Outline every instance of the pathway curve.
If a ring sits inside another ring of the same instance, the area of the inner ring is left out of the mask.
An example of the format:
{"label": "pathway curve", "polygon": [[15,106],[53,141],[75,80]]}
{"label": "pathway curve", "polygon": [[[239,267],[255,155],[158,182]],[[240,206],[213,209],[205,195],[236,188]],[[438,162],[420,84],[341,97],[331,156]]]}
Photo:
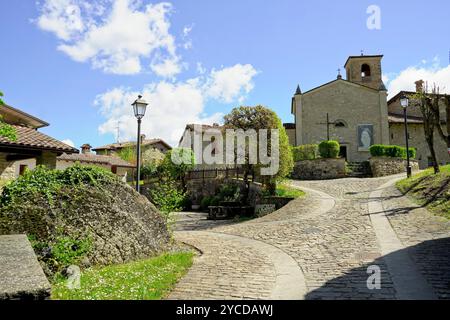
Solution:
{"label": "pathway curve", "polygon": [[[445,220],[437,222],[426,209],[421,213],[430,219],[421,218],[421,223],[426,225],[429,220],[434,225],[414,243],[407,241],[417,229],[416,219],[406,219],[408,213],[404,214],[402,220],[388,213],[411,202],[389,186],[396,177],[371,179],[345,179],[329,181],[293,181],[292,185],[302,188],[308,194],[306,198],[296,200],[280,210],[266,217],[239,224],[227,222],[216,225],[205,220],[204,216],[183,214],[175,238],[199,248],[203,253],[195,262],[193,267],[171,295],[170,299],[303,299],[384,299],[407,298],[446,298],[450,292],[450,280],[446,283],[450,270],[445,270],[448,248],[442,242],[429,244],[434,257],[440,267],[430,266],[431,262],[420,267],[416,258],[411,254],[410,246],[419,245],[428,240],[450,238],[450,226]],[[408,271],[414,270],[410,279],[420,280],[421,296],[408,294],[408,287],[395,269],[396,261],[404,263]],[[369,266],[377,266],[381,272],[381,290],[371,290],[367,288],[368,270]],[[388,249],[383,241],[388,234],[397,245]],[[424,250],[417,250],[417,257],[424,254]]]}

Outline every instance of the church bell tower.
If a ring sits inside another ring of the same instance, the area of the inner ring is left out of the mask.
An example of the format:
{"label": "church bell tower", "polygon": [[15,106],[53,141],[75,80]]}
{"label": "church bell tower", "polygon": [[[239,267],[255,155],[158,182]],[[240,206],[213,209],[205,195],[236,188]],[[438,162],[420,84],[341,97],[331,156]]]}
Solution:
{"label": "church bell tower", "polygon": [[384,55],[362,55],[360,56],[350,56],[347,61],[345,65],[346,72],[346,76],[348,81],[356,83],[372,88],[376,90],[385,91],[386,89],[384,84],[382,80],[382,72],[381,61]]}

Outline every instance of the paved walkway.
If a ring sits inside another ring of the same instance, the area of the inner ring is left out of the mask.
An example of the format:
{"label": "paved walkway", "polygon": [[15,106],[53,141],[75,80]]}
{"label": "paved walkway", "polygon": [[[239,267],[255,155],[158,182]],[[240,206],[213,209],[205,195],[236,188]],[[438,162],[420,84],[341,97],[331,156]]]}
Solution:
{"label": "paved walkway", "polygon": [[[413,205],[407,198],[400,195],[392,185],[397,176],[372,179],[345,179],[329,181],[293,181],[293,185],[301,188],[307,192],[306,198],[296,200],[275,213],[262,218],[243,223],[221,222],[217,225],[207,221],[205,216],[200,214],[182,214],[175,235],[177,239],[192,245],[202,252],[187,275],[179,284],[170,297],[172,299],[384,299],[450,298],[450,222],[432,215],[426,210]],[[371,290],[367,288],[368,266],[376,266],[381,272],[381,290]]]}

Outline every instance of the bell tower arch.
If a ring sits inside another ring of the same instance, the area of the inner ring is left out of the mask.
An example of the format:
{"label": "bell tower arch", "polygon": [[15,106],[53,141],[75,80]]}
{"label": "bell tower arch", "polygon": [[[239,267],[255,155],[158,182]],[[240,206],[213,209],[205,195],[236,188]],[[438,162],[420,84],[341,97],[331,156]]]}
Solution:
{"label": "bell tower arch", "polygon": [[356,83],[370,87],[377,90],[381,90],[385,89],[382,79],[382,69],[381,62],[383,55],[363,55],[359,56],[350,56],[347,61],[345,65],[346,73],[346,77],[348,81]]}

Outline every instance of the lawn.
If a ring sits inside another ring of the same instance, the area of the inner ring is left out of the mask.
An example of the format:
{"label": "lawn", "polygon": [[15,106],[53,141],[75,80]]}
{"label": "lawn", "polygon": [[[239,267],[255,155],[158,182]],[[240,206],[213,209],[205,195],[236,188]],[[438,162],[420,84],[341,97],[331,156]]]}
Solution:
{"label": "lawn", "polygon": [[278,186],[277,184],[277,188],[276,192],[277,196],[284,197],[293,198],[297,198],[305,196],[305,192],[299,189],[289,186],[285,184],[279,184]]}
{"label": "lawn", "polygon": [[404,194],[406,194],[411,197],[414,201],[420,205],[426,206],[429,210],[450,220],[450,165],[441,167],[441,171],[438,175],[434,175],[433,169],[429,169],[415,175],[409,179],[402,180],[397,183],[397,188]]}
{"label": "lawn", "polygon": [[166,297],[174,287],[178,280],[186,274],[187,270],[191,267],[193,260],[193,253],[176,253],[172,254],[166,254],[153,258],[121,265],[116,265],[99,268],[92,268],[83,272],[81,276],[81,289],[69,290],[66,285],[66,280],[57,281],[52,288],[52,299],[57,300],[158,300]]}

